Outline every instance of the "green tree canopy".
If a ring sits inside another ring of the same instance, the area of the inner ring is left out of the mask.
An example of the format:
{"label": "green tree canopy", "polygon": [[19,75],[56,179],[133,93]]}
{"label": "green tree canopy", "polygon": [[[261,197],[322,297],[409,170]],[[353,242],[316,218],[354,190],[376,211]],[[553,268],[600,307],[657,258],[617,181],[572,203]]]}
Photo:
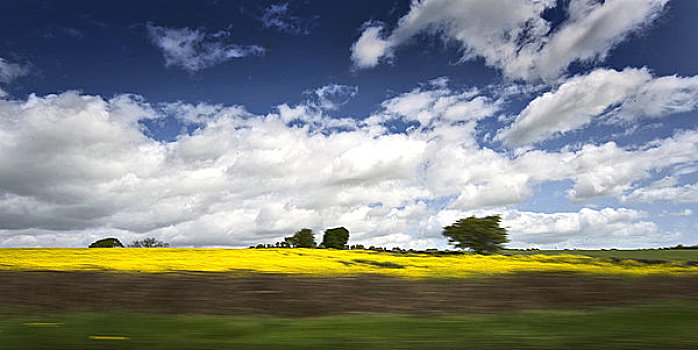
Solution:
{"label": "green tree canopy", "polygon": [[443,228],[442,234],[449,239],[449,243],[458,248],[465,249],[470,249],[479,254],[493,252],[502,249],[502,244],[509,242],[505,228],[500,227],[501,215],[493,215],[480,218],[473,216],[463,219],[458,220],[453,224]]}
{"label": "green tree canopy", "polygon": [[326,248],[344,249],[346,244],[348,243],[349,236],[349,232],[346,228],[342,227],[336,227],[338,228],[327,229],[324,234],[323,239],[322,245]]}
{"label": "green tree canopy", "polygon": [[296,232],[293,236],[285,238],[285,242],[289,244],[291,247],[302,248],[314,248],[316,245],[315,238],[311,229],[304,228]]}
{"label": "green tree canopy", "polygon": [[123,248],[124,247],[120,241],[116,238],[105,238],[97,241],[89,245],[89,248],[110,248],[119,247]]}

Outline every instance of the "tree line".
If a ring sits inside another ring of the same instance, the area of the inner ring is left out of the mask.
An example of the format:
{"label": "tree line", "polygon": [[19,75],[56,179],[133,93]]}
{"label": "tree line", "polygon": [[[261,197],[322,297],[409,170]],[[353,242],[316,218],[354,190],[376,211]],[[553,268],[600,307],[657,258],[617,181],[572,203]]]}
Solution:
{"label": "tree line", "polygon": [[[508,242],[506,228],[500,227],[501,215],[491,215],[479,218],[474,216],[461,219],[450,225],[443,228],[442,235],[448,239],[449,243],[460,249],[468,249],[480,254],[492,253],[503,249],[503,244]],[[343,227],[337,227],[325,230],[321,244],[317,244],[312,230],[307,228],[300,229],[291,236],[285,237],[283,241],[272,244],[259,244],[249,248],[322,248],[345,249],[365,249],[362,245],[348,246],[349,230]],[[134,241],[128,247],[148,248],[165,247],[170,245],[151,237]],[[118,239],[111,237],[96,241],[88,247],[92,248],[103,248],[124,247]],[[370,247],[369,250],[385,250]]]}
{"label": "tree line", "polygon": [[[501,215],[491,215],[479,218],[474,216],[461,219],[450,225],[443,228],[442,235],[449,239],[449,243],[460,249],[469,249],[479,254],[492,253],[503,249],[503,244],[509,242],[506,228],[500,227]],[[268,248],[272,247],[289,248],[315,248],[316,246],[312,230],[306,228],[298,231],[292,236],[285,238],[283,242],[277,242],[274,246],[259,244],[254,248]],[[317,248],[325,248],[346,249],[349,236],[349,231],[342,227],[326,230],[321,244]]]}
{"label": "tree line", "polygon": [[349,248],[348,244],[349,236],[349,231],[344,226],[324,230],[323,241],[318,245],[315,240],[315,236],[312,230],[307,228],[304,228],[298,231],[294,235],[287,237],[285,237],[283,241],[273,244],[259,244],[250,248],[322,248],[345,249]]}
{"label": "tree line", "polygon": [[[153,237],[148,237],[141,240],[135,240],[127,246],[133,248],[164,248],[169,247],[169,243],[164,242],[160,241]],[[89,248],[124,248],[124,246],[118,239],[113,237],[109,237],[96,241],[89,245]]]}

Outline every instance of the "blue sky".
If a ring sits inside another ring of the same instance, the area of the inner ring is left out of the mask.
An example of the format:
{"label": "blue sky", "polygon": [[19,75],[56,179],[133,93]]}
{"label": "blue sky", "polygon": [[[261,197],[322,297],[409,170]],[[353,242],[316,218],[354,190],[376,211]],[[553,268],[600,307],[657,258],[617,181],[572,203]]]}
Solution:
{"label": "blue sky", "polygon": [[145,1],[29,1],[0,3],[0,212],[0,246],[83,246],[103,236],[117,236],[126,242],[152,235],[175,246],[241,246],[274,242],[298,229],[346,226],[351,232],[351,243],[410,248],[446,248],[441,228],[462,217],[500,213],[510,233],[510,248],[630,248],[698,244],[698,133],[696,121],[698,104],[698,2],[669,0],[420,1],[305,1],[301,2]]}

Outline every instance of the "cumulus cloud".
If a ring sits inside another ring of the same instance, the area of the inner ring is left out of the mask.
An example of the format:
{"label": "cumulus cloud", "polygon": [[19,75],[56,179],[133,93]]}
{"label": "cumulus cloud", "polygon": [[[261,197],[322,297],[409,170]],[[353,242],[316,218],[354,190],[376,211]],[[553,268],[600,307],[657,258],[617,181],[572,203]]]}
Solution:
{"label": "cumulus cloud", "polygon": [[352,60],[357,68],[368,68],[376,66],[382,58],[390,59],[397,48],[421,33],[440,35],[445,42],[457,44],[462,52],[462,61],[482,57],[486,65],[501,69],[506,76],[514,79],[535,80],[552,80],[564,73],[570,63],[603,60],[612,48],[632,33],[651,23],[660,14],[668,0],[614,0],[610,1],[572,0],[566,8],[566,19],[555,28],[543,16],[545,11],[556,6],[557,1],[479,0],[460,1],[454,0],[413,0],[410,11],[399,20],[394,30],[384,34],[384,25],[366,24],[360,38],[352,47]]}
{"label": "cumulus cloud", "polygon": [[0,56],[0,83],[8,83],[22,76],[29,74],[30,70],[28,66],[16,63],[12,63],[5,59]]}
{"label": "cumulus cloud", "polygon": [[681,233],[662,229],[655,223],[648,219],[648,213],[628,208],[612,208],[608,207],[600,209],[584,208],[577,211],[542,213],[516,209],[499,207],[490,209],[464,210],[450,209],[444,210],[435,215],[436,226],[441,227],[451,224],[461,218],[473,215],[483,216],[499,213],[502,217],[502,226],[507,228],[511,243],[506,246],[514,248],[563,249],[585,248],[596,249],[613,247],[630,249],[663,246],[668,242],[674,244],[682,238]]}
{"label": "cumulus cloud", "polygon": [[369,23],[366,26],[358,40],[351,47],[351,58],[354,64],[358,68],[369,68],[377,66],[380,59],[390,59],[393,55],[391,50],[393,45],[390,41],[385,39],[382,34],[383,30],[383,25],[374,25]]}
{"label": "cumulus cloud", "polygon": [[620,72],[613,70],[601,69],[595,70],[588,74],[571,78],[554,91],[548,92],[530,102],[509,127],[499,132],[497,139],[502,140],[508,145],[516,146],[548,138],[557,133],[562,133],[579,128],[590,123],[593,117],[602,113],[611,106],[620,103],[651,79],[650,73],[645,69],[637,69],[627,68]]}
{"label": "cumulus cloud", "polygon": [[676,212],[669,212],[663,211],[662,215],[666,215],[678,217],[689,217],[693,216],[694,212],[690,209],[684,209],[684,210]]}
{"label": "cumulus cloud", "polygon": [[580,61],[603,60],[610,50],[629,35],[653,22],[661,13],[668,0],[619,0],[600,2],[592,0],[579,0],[570,2],[568,12],[569,18],[557,31],[552,33],[538,55],[533,57],[534,63],[529,71],[533,71],[532,76],[540,76],[544,78],[550,78],[565,70],[570,62]]}
{"label": "cumulus cloud", "polygon": [[275,107],[275,111],[274,116],[278,116],[285,124],[301,127],[307,127],[311,132],[320,131],[330,131],[334,129],[352,130],[356,130],[358,126],[357,120],[347,117],[342,118],[329,115],[327,113],[335,110],[333,105],[329,101],[325,101],[324,105],[320,104],[321,100],[312,98],[296,105],[283,104]]}
{"label": "cumulus cloud", "polygon": [[265,28],[274,28],[281,32],[296,35],[302,34],[307,35],[311,33],[311,29],[314,27],[319,16],[307,17],[303,17],[297,16],[291,13],[288,2],[283,2],[285,3],[272,4],[264,10],[260,20]]}
{"label": "cumulus cloud", "polygon": [[644,219],[648,214],[636,210],[624,208],[606,208],[598,210],[583,208],[577,212],[563,212],[550,214],[521,211],[508,211],[503,218],[503,225],[511,227],[510,232],[511,240],[526,244],[519,247],[528,247],[532,246],[544,249],[570,249],[583,247],[589,249],[596,249],[612,247],[629,249],[661,246],[667,242],[673,242],[680,238],[680,233],[663,231],[656,223]]}
{"label": "cumulus cloud", "polygon": [[333,111],[338,109],[347,103],[358,94],[358,86],[350,86],[339,84],[328,84],[314,90],[306,91],[305,93],[310,96],[309,104],[325,110]]}
{"label": "cumulus cloud", "polygon": [[[85,230],[103,228],[139,233],[150,232],[177,244],[213,245],[218,244],[246,245],[295,230],[300,226],[324,227],[341,224],[340,218],[373,202],[396,206],[426,194],[408,179],[419,164],[425,143],[402,135],[386,135],[376,138],[364,132],[331,134],[309,133],[307,128],[290,128],[279,113],[251,118],[241,109],[191,106],[182,113],[184,119],[204,122],[205,126],[170,143],[161,143],[145,136],[136,121],[157,116],[155,110],[132,96],[120,96],[110,100],[70,92],[46,97],[31,96],[27,101],[1,101],[2,143],[0,158],[6,165],[0,172],[3,239],[7,239],[30,232]],[[203,121],[206,113],[216,115]]]}
{"label": "cumulus cloud", "polygon": [[534,181],[571,179],[575,183],[566,196],[575,202],[582,202],[599,197],[617,196],[632,188],[633,183],[639,180],[650,178],[655,171],[671,167],[695,163],[698,158],[694,154],[698,149],[698,132],[692,130],[678,133],[671,137],[649,143],[638,149],[629,149],[620,147],[614,142],[597,145],[588,144],[576,151],[565,151],[555,152],[535,150],[523,153],[515,161],[517,169],[530,175]]}
{"label": "cumulus cloud", "polygon": [[502,101],[494,100],[490,97],[480,93],[479,89],[470,89],[459,91],[448,88],[445,81],[432,81],[431,86],[417,88],[382,102],[381,121],[396,119],[418,122],[423,127],[433,126],[434,123],[449,124],[460,122],[475,121],[492,116],[500,110]]}
{"label": "cumulus cloud", "polygon": [[626,121],[641,117],[658,118],[673,114],[691,111],[698,108],[698,76],[688,77],[679,77],[674,75],[672,76],[666,76],[652,79],[642,85],[631,95],[626,98],[616,113],[618,118]]}
{"label": "cumulus cloud", "polygon": [[597,69],[587,74],[573,77],[567,80],[555,90],[547,92],[531,101],[519,114],[511,125],[499,131],[496,139],[502,141],[509,146],[519,146],[534,142],[545,140],[556,135],[582,128],[592,122],[594,118],[608,119],[607,122],[625,122],[644,117],[657,118],[677,113],[693,110],[698,106],[698,76],[685,78],[674,76],[667,76],[656,78],[645,68],[627,68],[621,71],[609,69]]}
{"label": "cumulus cloud", "polygon": [[228,118],[251,117],[252,115],[242,106],[235,105],[233,106],[226,106],[219,104],[209,104],[205,103],[191,104],[180,102],[174,102],[172,103],[164,103],[159,105],[159,109],[165,114],[173,117],[183,124],[194,125],[199,125],[203,126],[217,119]]}
{"label": "cumulus cloud", "polygon": [[191,72],[195,72],[236,58],[261,55],[265,54],[265,49],[258,45],[245,45],[226,43],[223,35],[217,35],[209,34],[201,29],[179,28],[170,28],[158,26],[148,23],[147,28],[149,36],[154,45],[161,49],[167,67],[176,66]]}
{"label": "cumulus cloud", "polygon": [[697,183],[680,186],[654,186],[636,189],[628,194],[621,197],[621,201],[628,203],[651,203],[657,201],[669,201],[677,203],[694,203],[698,202],[698,183]]}
{"label": "cumulus cloud", "polygon": [[[120,95],[110,99],[71,92],[16,100],[0,99],[0,188],[0,245],[84,245],[100,235],[117,235],[128,241],[150,234],[177,246],[240,246],[275,241],[303,226],[318,230],[341,225],[351,229],[353,243],[414,248],[446,247],[440,232],[448,213],[496,210],[522,203],[534,193],[535,184],[553,180],[573,180],[570,198],[578,202],[598,196],[618,196],[655,170],[698,162],[698,131],[686,131],[632,150],[610,143],[557,152],[534,150],[512,155],[477,144],[476,123],[484,117],[479,108],[448,111],[461,103],[470,103],[481,96],[476,90],[453,90],[442,84],[433,84],[386,101],[375,115],[363,120],[334,119],[303,104],[292,106],[283,105],[267,115],[253,115],[240,106],[175,103],[153,105],[135,95]],[[141,120],[171,118],[197,127],[166,143],[148,137]],[[627,218],[607,236],[622,242],[620,232],[644,232],[654,238],[652,223],[616,208],[602,217],[624,214]],[[391,134],[388,126],[394,120],[383,115],[424,121],[431,126]],[[570,236],[586,230],[556,230],[554,224],[546,236],[558,231]],[[512,226],[526,234],[525,222],[512,220]],[[522,233],[516,242],[542,242]],[[353,126],[334,130],[338,122]],[[433,118],[419,117],[423,113],[435,114]],[[310,123],[294,123],[299,119]]]}

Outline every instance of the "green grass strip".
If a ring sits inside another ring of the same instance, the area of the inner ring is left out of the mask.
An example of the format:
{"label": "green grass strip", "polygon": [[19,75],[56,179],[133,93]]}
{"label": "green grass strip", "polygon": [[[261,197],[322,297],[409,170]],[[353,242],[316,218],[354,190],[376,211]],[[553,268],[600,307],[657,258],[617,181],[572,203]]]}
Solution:
{"label": "green grass strip", "polygon": [[[109,313],[64,314],[48,316],[0,316],[0,349],[272,349],[536,349],[698,349],[698,303],[677,302],[635,307],[597,309],[584,311],[540,311],[510,314],[425,317],[386,315],[359,315],[294,319],[253,316],[249,317],[160,315]],[[26,327],[38,323],[53,323],[58,327]]]}

